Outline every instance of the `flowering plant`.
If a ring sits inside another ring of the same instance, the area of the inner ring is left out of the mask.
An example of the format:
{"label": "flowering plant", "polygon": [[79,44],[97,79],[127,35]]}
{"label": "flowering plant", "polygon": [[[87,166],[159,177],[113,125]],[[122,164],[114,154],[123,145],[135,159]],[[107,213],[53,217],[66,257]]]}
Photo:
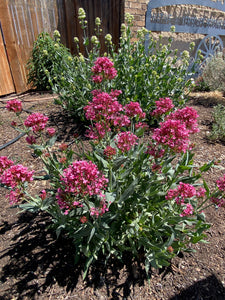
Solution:
{"label": "flowering plant", "polygon": [[[118,47],[114,46],[112,42],[113,37],[107,33],[104,40],[101,34],[101,20],[96,17],[95,28],[96,35],[88,37],[88,26],[85,12],[81,7],[78,11],[78,19],[83,33],[81,38],[75,37],[74,40],[76,47],[74,56],[68,55],[64,46],[60,44],[58,35],[56,41],[48,36],[41,34],[35,44],[29,64],[30,68],[30,80],[38,86],[45,79],[47,87],[51,87],[52,91],[59,96],[54,102],[60,105],[77,118],[85,122],[84,112],[83,108],[88,102],[92,100],[92,90],[99,89],[99,85],[105,84],[105,92],[110,93],[111,89],[117,89],[122,91],[118,101],[125,106],[131,101],[139,103],[147,116],[149,122],[153,123],[154,116],[150,117],[149,112],[154,110],[155,106],[155,101],[161,98],[171,97],[175,106],[181,106],[187,101],[186,96],[190,91],[193,83],[190,77],[194,77],[195,64],[190,68],[191,61],[188,51],[184,51],[181,56],[177,55],[177,50],[172,50],[172,32],[165,46],[161,35],[157,41],[153,36],[153,34],[144,28],[140,30],[135,34],[133,33],[132,15],[126,14],[125,23],[121,25],[121,35]],[[102,48],[106,48],[106,52],[103,57],[98,57],[103,54]],[[194,47],[190,44],[190,50]],[[91,75],[93,80],[89,81]]]}
{"label": "flowering plant", "polygon": [[[130,252],[133,257],[144,262],[147,274],[151,266],[158,268],[169,265],[169,261],[181,251],[190,250],[193,243],[204,241],[205,237],[204,231],[211,226],[205,222],[204,208],[210,205],[225,207],[225,177],[217,180],[215,189],[211,192],[205,182],[199,182],[201,174],[212,166],[212,161],[197,169],[193,163],[192,145],[190,141],[190,135],[198,131],[197,124],[197,113],[190,107],[173,110],[172,100],[161,98],[155,110],[151,114],[159,114],[162,120],[158,127],[149,132],[149,137],[145,133],[148,128],[145,122],[146,116],[138,102],[130,102],[124,105],[120,104],[116,99],[122,92],[117,90],[106,91],[98,89],[92,92],[93,98],[84,108],[86,117],[92,122],[86,133],[90,139],[91,149],[84,151],[77,140],[77,152],[66,144],[62,144],[57,148],[53,146],[58,137],[53,128],[47,128],[47,117],[38,113],[29,115],[24,122],[24,131],[28,136],[27,143],[43,161],[45,174],[40,176],[20,165],[16,165],[6,157],[0,157],[0,180],[2,185],[10,189],[9,199],[12,203],[16,203],[23,209],[47,211],[52,218],[56,234],[67,233],[73,239],[76,249],[76,262],[82,255],[87,258],[84,273],[84,278],[91,263],[103,256],[106,262],[109,257],[123,258],[124,253]],[[29,186],[36,178],[50,181],[48,189],[41,189],[38,195],[30,195],[28,191]],[[6,105],[20,116],[23,112],[19,103],[15,101]],[[113,80],[107,76],[103,76],[101,83],[104,89],[104,80]],[[45,133],[50,139],[45,140]],[[96,69],[91,70],[96,75]],[[104,73],[104,66],[100,73]]]}

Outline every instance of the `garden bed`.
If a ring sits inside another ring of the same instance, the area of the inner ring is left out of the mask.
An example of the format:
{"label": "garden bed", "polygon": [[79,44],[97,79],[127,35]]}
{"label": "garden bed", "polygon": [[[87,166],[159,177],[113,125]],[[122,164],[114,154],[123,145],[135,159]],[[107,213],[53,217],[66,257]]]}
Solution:
{"label": "garden bed", "polygon": [[[152,270],[149,284],[145,277],[142,265],[135,263],[131,264],[129,258],[122,264],[116,261],[111,261],[106,269],[99,260],[91,269],[86,281],[82,281],[82,265],[74,266],[73,255],[73,244],[61,237],[57,240],[54,234],[48,227],[50,220],[46,214],[32,214],[27,212],[18,214],[19,210],[10,207],[5,197],[5,191],[1,188],[0,215],[0,279],[1,283],[0,290],[0,299],[86,299],[161,299],[165,300],[174,299],[225,299],[225,220],[225,209],[216,210],[211,207],[206,212],[207,221],[213,225],[207,232],[209,244],[195,244],[196,253],[185,253],[172,260],[171,266],[162,270]],[[210,169],[205,175],[205,179],[212,184],[217,178],[225,173],[225,145],[221,143],[211,143],[207,138],[212,120],[211,113],[214,105],[223,101],[223,96],[207,98],[197,93],[191,95],[190,105],[196,109],[199,115],[199,126],[201,131],[193,136],[193,141],[196,145],[195,152],[195,163],[201,165],[213,159],[220,162],[220,167]],[[54,105],[52,95],[32,93],[19,96],[25,110],[46,113],[50,119],[51,126],[56,128],[60,134],[61,142],[68,142],[72,141],[74,134],[80,130],[79,126],[73,123],[68,116],[61,114],[61,108]],[[40,167],[39,161],[26,146],[25,138],[23,137],[16,142],[1,150],[1,156],[5,155],[17,161],[38,171]],[[15,138],[18,134],[10,125],[14,115],[3,108],[9,96],[0,99],[1,106],[0,125],[0,146]],[[34,190],[38,187],[34,185]]]}

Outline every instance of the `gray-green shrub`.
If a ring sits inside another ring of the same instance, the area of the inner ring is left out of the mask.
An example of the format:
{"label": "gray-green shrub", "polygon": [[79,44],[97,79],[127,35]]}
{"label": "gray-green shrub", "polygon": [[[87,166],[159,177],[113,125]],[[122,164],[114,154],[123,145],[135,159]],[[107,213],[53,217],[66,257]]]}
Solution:
{"label": "gray-green shrub", "polygon": [[225,64],[224,55],[221,51],[213,56],[208,58],[206,65],[204,68],[203,73],[203,78],[205,82],[209,87],[211,91],[219,90],[220,91],[225,92]]}

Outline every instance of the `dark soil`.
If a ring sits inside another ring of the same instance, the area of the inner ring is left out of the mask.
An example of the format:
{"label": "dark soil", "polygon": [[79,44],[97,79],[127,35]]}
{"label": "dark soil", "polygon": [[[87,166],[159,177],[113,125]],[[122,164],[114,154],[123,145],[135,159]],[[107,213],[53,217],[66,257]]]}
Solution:
{"label": "dark soil", "polygon": [[[207,220],[212,226],[207,232],[207,243],[194,245],[195,253],[183,253],[171,261],[171,267],[160,270],[151,269],[151,277],[148,283],[142,266],[126,257],[123,264],[114,260],[110,262],[106,269],[100,260],[92,268],[86,281],[82,281],[82,264],[74,266],[74,251],[72,243],[63,237],[57,239],[54,233],[47,227],[52,223],[45,213],[33,214],[26,212],[21,212],[16,208],[12,208],[5,197],[6,191],[0,188],[1,195],[0,200],[0,300],[27,299],[53,300],[58,299],[102,300],[107,299],[136,299],[191,300],[210,299],[221,300],[225,299],[225,209],[217,210],[211,207],[206,212]],[[225,173],[225,145],[221,143],[211,143],[207,138],[212,121],[211,112],[218,101],[213,98],[206,98],[202,95],[194,94],[189,104],[197,110],[200,116],[199,121],[201,132],[195,135],[193,141],[196,145],[195,163],[201,165],[213,159],[220,162],[220,166],[215,167],[205,174],[205,178],[212,186],[217,178]],[[61,109],[53,104],[52,95],[45,94],[30,93],[18,96],[23,102],[23,107],[29,111],[37,111],[45,113],[50,117],[51,125],[61,132],[60,140],[69,142],[80,129],[69,117],[61,113]],[[34,169],[38,172],[41,168],[38,160],[26,146],[24,136],[14,143],[0,150],[0,156],[7,155],[12,159]],[[10,125],[15,115],[8,112],[4,108],[7,99],[14,97],[1,97],[0,102],[0,147],[19,135]],[[32,188],[41,189],[37,184]]]}

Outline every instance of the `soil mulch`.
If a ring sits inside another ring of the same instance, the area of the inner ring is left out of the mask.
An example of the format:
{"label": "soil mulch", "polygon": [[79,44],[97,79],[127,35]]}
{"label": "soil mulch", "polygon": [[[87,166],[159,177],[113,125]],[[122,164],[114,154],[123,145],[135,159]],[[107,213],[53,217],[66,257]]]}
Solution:
{"label": "soil mulch", "polygon": [[[206,211],[207,220],[212,226],[207,232],[207,243],[194,245],[195,253],[183,253],[172,260],[170,267],[160,270],[152,269],[150,281],[146,279],[143,267],[136,262],[132,263],[128,256],[123,263],[111,260],[106,269],[100,260],[93,266],[86,281],[82,281],[82,264],[74,266],[74,252],[72,243],[62,236],[58,240],[49,227],[51,223],[48,216],[44,213],[34,214],[27,212],[21,212],[16,208],[10,207],[4,190],[0,188],[0,300],[27,299],[49,300],[62,299],[96,300],[113,299],[136,299],[191,300],[210,299],[221,300],[225,299],[225,209],[217,210],[211,207]],[[218,102],[223,103],[223,97],[209,97],[196,93],[191,95],[190,105],[196,109],[199,115],[199,124],[201,131],[193,137],[193,141],[196,145],[195,163],[201,165],[211,160],[219,161],[220,165],[213,168],[205,174],[205,179],[213,186],[217,178],[223,175],[225,171],[225,145],[221,143],[212,143],[207,139],[212,121],[211,111]],[[51,123],[60,133],[60,141],[70,142],[73,136],[80,128],[66,114],[62,114],[61,109],[53,104],[53,95],[48,94],[30,93],[18,96],[23,102],[23,107],[28,111],[47,113]],[[38,160],[26,146],[25,138],[23,137],[6,147],[1,147],[19,135],[10,125],[14,115],[4,109],[6,101],[14,96],[0,98],[0,155],[5,155],[16,161],[39,171],[41,167]],[[41,189],[37,184],[34,189]]]}

